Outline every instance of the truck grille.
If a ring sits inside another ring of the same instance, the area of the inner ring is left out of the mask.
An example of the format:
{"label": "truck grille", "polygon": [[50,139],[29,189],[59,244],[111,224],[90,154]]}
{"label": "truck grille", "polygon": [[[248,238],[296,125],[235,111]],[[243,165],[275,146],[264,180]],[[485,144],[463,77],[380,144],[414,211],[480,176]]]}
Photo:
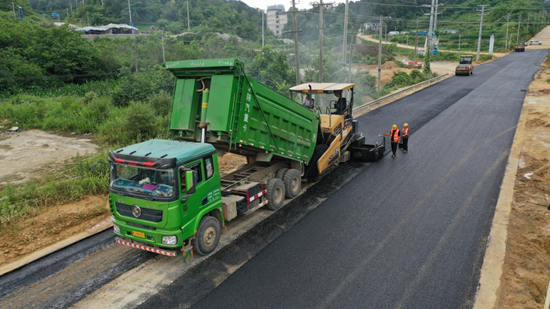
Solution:
{"label": "truck grille", "polygon": [[[163,211],[161,210],[156,210],[144,208],[141,208],[141,216],[138,218],[140,219],[153,222],[160,222],[162,221]],[[128,205],[116,202],[116,209],[118,213],[124,216],[135,218],[132,213],[132,205]]]}

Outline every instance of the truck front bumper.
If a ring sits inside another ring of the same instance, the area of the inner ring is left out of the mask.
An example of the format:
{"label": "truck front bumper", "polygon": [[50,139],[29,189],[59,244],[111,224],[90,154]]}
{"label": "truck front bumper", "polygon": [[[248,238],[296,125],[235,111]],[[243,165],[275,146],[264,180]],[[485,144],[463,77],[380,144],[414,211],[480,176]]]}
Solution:
{"label": "truck front bumper", "polygon": [[120,238],[122,237],[116,237],[116,242],[122,245],[123,245],[143,250],[155,253],[173,257],[177,256],[177,251],[173,251],[162,249],[155,248],[135,241],[130,239]]}

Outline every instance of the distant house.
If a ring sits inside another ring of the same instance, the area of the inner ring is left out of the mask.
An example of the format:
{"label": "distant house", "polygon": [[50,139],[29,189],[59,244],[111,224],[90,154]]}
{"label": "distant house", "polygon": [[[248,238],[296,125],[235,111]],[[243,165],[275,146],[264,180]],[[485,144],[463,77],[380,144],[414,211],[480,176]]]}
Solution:
{"label": "distant house", "polygon": [[288,22],[287,13],[285,12],[284,5],[274,5],[267,7],[267,26],[276,36],[281,37],[283,32],[283,29],[287,22]]}
{"label": "distant house", "polygon": [[452,29],[453,30],[442,30],[439,32],[444,33],[455,34],[459,32],[460,31],[456,30]]}
{"label": "distant house", "polygon": [[101,35],[120,34],[139,34],[139,29],[133,27],[126,24],[109,24],[105,26],[89,27],[85,27],[74,29],[77,31],[81,31],[87,34]]}

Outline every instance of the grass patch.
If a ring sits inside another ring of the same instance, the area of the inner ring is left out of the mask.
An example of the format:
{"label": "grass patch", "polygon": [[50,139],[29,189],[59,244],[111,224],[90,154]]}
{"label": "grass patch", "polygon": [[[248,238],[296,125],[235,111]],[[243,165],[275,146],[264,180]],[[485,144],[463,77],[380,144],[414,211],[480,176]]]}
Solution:
{"label": "grass patch", "polygon": [[14,185],[8,184],[0,189],[0,231],[5,231],[7,226],[13,226],[20,222],[25,218],[34,216],[40,213],[40,210],[46,208],[80,200],[85,196],[91,194],[104,194],[108,192],[109,174],[109,168],[104,165],[99,167],[93,171],[88,171],[88,167],[93,163],[99,160],[103,160],[107,155],[107,151],[103,151],[93,156],[85,157],[78,156],[66,162],[63,168],[55,170],[55,169],[48,171],[48,177],[40,180],[33,180],[23,184]]}

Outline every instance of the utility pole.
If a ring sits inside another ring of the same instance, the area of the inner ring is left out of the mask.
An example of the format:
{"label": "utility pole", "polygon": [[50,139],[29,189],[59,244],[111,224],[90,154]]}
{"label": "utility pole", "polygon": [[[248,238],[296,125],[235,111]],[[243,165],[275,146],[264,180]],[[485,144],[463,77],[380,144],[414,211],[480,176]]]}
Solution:
{"label": "utility pole", "polygon": [[481,7],[481,13],[480,24],[478,41],[477,52],[476,60],[479,60],[480,54],[480,48],[482,31],[483,19],[484,14],[485,10],[485,6],[490,6],[488,5],[480,5]]}
{"label": "utility pole", "polygon": [[521,15],[520,13],[519,18],[517,30],[516,43],[516,47],[519,42],[519,35],[520,29],[521,19]]}
{"label": "utility pole", "polygon": [[87,22],[89,26],[90,23],[89,14],[90,13],[86,12],[87,16]]}
{"label": "utility pole", "polygon": [[293,10],[293,18],[294,34],[295,52],[295,56],[296,76],[296,85],[300,85],[300,76],[299,61],[298,40],[298,33],[296,15],[295,0],[292,0]]}
{"label": "utility pole", "polygon": [[418,31],[419,21],[417,18],[416,23],[416,27],[415,44],[415,48],[414,61],[413,59],[415,66],[416,64],[416,59],[418,52]]}
{"label": "utility pole", "polygon": [[164,30],[161,30],[162,46],[163,59],[163,63],[166,63],[165,54],[164,36]]}
{"label": "utility pole", "polygon": [[461,39],[461,35],[459,34],[458,50],[459,52],[460,50],[460,45]]}
{"label": "utility pole", "polygon": [[508,31],[509,25],[510,13],[507,13],[507,17],[506,32],[505,49],[506,51],[508,48]]}
{"label": "utility pole", "polygon": [[190,21],[189,6],[189,0],[187,0],[187,16],[188,28],[188,32],[190,32]]}
{"label": "utility pole", "polygon": [[426,53],[431,52],[432,48],[433,29],[433,20],[434,10],[435,0],[432,0],[431,8],[430,13],[430,20],[428,34],[428,47]]}
{"label": "utility pole", "polygon": [[16,18],[15,6],[13,2],[12,3],[14,18]]}
{"label": "utility pole", "polygon": [[527,34],[529,30],[528,31],[529,27],[530,15],[528,12],[528,19],[526,29]]}
{"label": "utility pole", "polygon": [[343,42],[342,55],[343,53],[343,59],[342,63],[345,64],[346,62],[346,50],[347,40],[348,20],[348,11],[349,5],[348,0],[346,0],[345,5],[344,27]]}
{"label": "utility pole", "polygon": [[379,44],[378,63],[378,91],[382,90],[381,89],[381,64],[382,44],[382,24],[383,18],[384,17],[380,16],[379,27]]}
{"label": "utility pole", "polygon": [[434,32],[437,28],[437,8],[439,5],[439,0],[435,0],[435,7],[434,22],[434,26],[433,30]]}
{"label": "utility pole", "polygon": [[137,40],[137,36],[134,37],[135,43],[134,53],[135,65],[135,71],[137,74],[138,70],[138,55]]}
{"label": "utility pole", "polygon": [[264,12],[263,10],[261,11],[262,17],[262,48],[263,48],[265,44],[264,41],[265,43],[264,34]]}
{"label": "utility pole", "polygon": [[352,70],[353,52],[353,40],[357,32],[350,32],[351,36],[350,47],[350,53],[349,70],[348,83],[351,83],[352,72],[351,68]]}
{"label": "utility pole", "polygon": [[[128,0],[129,16],[130,24],[132,24],[131,8],[130,0]],[[137,70],[137,63],[136,65],[136,72]]]}
{"label": "utility pole", "polygon": [[332,3],[323,3],[323,0],[319,0],[321,1],[318,3],[312,3],[313,6],[318,6],[320,10],[320,20],[319,31],[320,41],[319,60],[319,82],[322,83],[323,81],[323,28],[323,14],[324,6],[332,6]]}

